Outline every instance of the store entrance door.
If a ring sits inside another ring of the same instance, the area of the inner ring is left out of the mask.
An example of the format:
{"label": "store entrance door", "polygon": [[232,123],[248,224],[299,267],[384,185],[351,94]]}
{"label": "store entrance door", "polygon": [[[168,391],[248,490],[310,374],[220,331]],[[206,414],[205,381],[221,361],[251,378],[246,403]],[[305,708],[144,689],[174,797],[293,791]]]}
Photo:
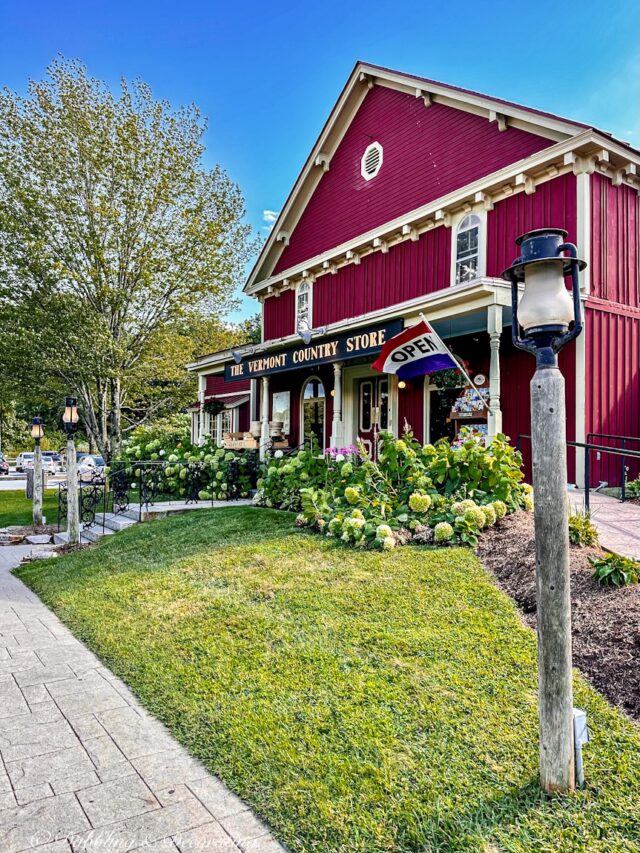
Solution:
{"label": "store entrance door", "polygon": [[455,424],[450,418],[452,408],[460,393],[460,388],[446,388],[442,389],[432,388],[428,390],[429,396],[429,442],[433,443],[442,438],[455,439]]}
{"label": "store entrance door", "polygon": [[380,431],[389,430],[389,380],[385,377],[371,377],[373,378],[360,379],[358,383],[358,438],[365,446],[372,459],[377,459],[378,445],[378,436]]}

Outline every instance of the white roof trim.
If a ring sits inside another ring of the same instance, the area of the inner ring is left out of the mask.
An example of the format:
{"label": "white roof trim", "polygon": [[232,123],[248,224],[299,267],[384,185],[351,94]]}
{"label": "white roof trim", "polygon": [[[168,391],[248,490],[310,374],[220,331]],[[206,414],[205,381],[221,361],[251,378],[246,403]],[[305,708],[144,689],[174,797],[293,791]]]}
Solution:
{"label": "white roof trim", "polygon": [[[326,326],[326,336],[384,320],[414,315],[423,309],[430,319],[437,320],[445,317],[470,313],[485,305],[494,304],[511,306],[511,285],[501,279],[489,277],[482,277],[468,284],[449,286],[448,282],[439,290],[381,309],[353,317],[344,319]],[[230,350],[206,356],[194,363],[187,365],[188,371],[208,374],[221,373],[225,364],[234,359]],[[265,343],[256,347],[256,352],[265,352],[300,342],[299,334],[291,334]]]}
{"label": "white roof trim", "polygon": [[[450,225],[450,215],[465,205],[481,205],[488,208],[505,196],[519,192],[532,193],[537,185],[568,171],[578,174],[597,170],[610,175],[616,180],[638,187],[640,180],[632,167],[637,163],[640,168],[640,155],[589,129],[580,134],[565,140],[458,189],[314,257],[245,288],[249,296],[279,285],[284,289],[296,285],[295,279],[306,273],[325,274],[325,263],[337,268],[346,264],[359,262],[363,256],[377,250],[388,250],[389,246],[406,239],[417,239],[420,233],[438,224]],[[614,155],[615,163],[608,154]]]}

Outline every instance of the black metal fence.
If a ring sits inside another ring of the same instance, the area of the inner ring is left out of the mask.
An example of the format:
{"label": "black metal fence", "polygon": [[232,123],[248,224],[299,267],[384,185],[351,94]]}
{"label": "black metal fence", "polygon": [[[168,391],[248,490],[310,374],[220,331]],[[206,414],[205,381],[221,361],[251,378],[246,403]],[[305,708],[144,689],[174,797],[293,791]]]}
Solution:
{"label": "black metal fence", "polygon": [[[614,460],[620,471],[620,501],[625,502],[628,498],[626,485],[628,481],[630,468],[628,462],[640,464],[640,446],[637,450],[629,449],[628,444],[635,441],[640,443],[640,439],[629,437],[610,436],[603,434],[589,433],[588,437],[625,439],[625,445],[618,447],[605,445],[601,443],[568,441],[566,443],[568,448],[575,448],[576,457],[579,452],[583,453],[584,462],[585,500],[585,509],[590,510],[590,492],[594,489],[591,485],[592,469],[592,453],[600,454],[598,462],[603,455],[607,455]],[[523,440],[531,441],[531,435],[521,434],[517,436],[516,449],[521,450]]]}
{"label": "black metal fence", "polygon": [[[249,495],[256,486],[259,469],[259,459],[256,451],[248,450],[221,465],[220,461],[115,461],[105,474],[95,474],[79,481],[79,499],[80,521],[82,529],[93,528],[99,515],[104,530],[106,515],[125,515],[142,520],[143,515],[151,506],[164,503],[207,504],[213,505],[220,500],[233,501]],[[58,530],[67,516],[67,483],[61,483],[58,488]]]}

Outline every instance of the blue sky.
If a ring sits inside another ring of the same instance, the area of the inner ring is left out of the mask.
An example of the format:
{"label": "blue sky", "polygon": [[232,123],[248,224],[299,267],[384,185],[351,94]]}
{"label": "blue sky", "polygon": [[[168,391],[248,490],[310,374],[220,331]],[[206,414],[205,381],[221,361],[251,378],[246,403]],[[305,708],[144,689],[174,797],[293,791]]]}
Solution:
{"label": "blue sky", "polygon": [[[256,230],[266,234],[265,211],[278,211],[357,58],[495,95],[595,124],[640,147],[640,4],[635,0],[620,0],[608,5],[594,0],[524,3],[496,2],[413,2],[326,0],[320,3],[189,0],[76,0],[0,0],[0,84],[23,91],[28,77],[40,78],[56,53],[85,61],[90,73],[116,86],[120,76],[145,78],[157,96],[177,104],[196,102],[208,118],[207,163],[219,162],[240,185],[247,200],[247,218]],[[255,311],[255,302],[246,300],[236,318]]]}

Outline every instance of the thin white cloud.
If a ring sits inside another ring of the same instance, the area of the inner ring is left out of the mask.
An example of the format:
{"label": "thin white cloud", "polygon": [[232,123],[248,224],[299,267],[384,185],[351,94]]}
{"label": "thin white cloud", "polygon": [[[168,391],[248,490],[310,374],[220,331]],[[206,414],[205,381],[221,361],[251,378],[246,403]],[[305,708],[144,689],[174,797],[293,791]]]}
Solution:
{"label": "thin white cloud", "polygon": [[263,221],[266,223],[272,224],[276,221],[278,216],[278,212],[276,211],[265,209],[267,210],[263,210]]}

